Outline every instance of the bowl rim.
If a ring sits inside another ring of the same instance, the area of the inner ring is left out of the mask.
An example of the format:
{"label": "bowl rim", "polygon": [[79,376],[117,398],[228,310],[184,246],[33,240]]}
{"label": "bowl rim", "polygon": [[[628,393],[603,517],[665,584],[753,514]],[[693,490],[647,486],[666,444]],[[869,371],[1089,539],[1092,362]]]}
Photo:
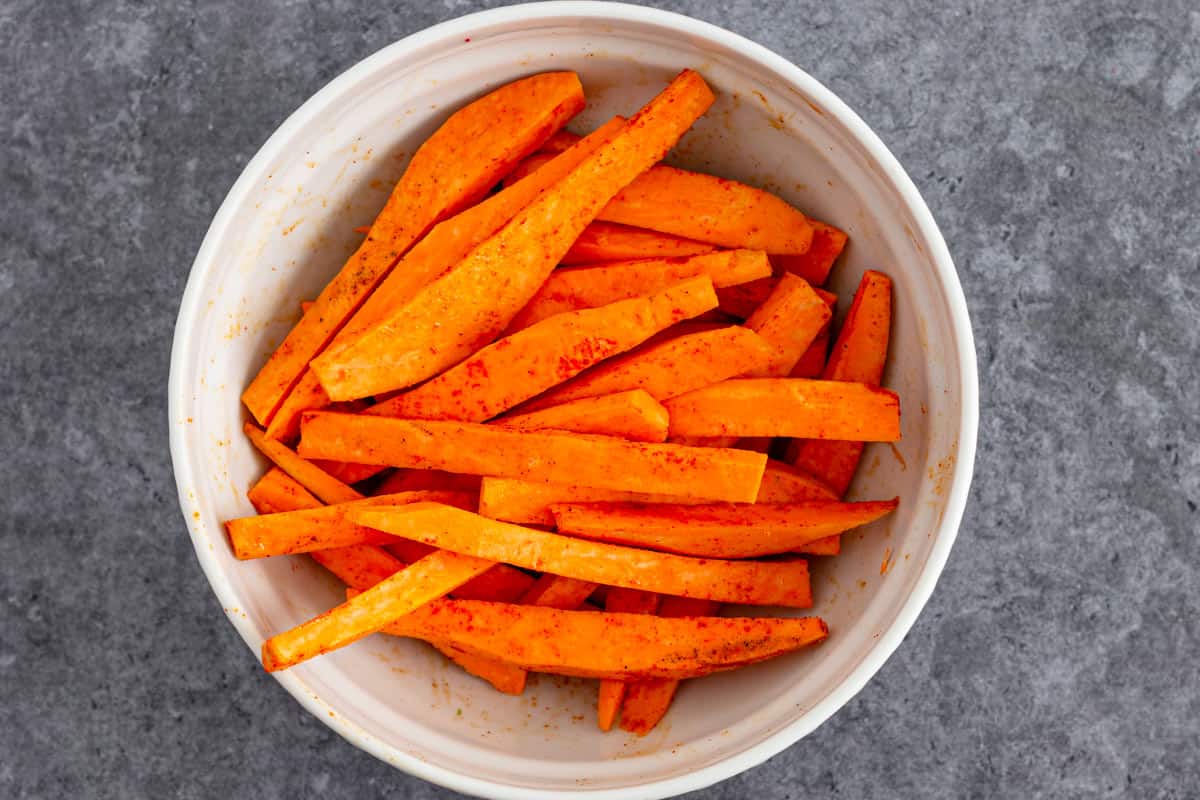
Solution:
{"label": "bowl rim", "polygon": [[[184,371],[197,344],[194,322],[205,304],[201,292],[215,266],[215,253],[233,221],[234,210],[290,138],[364,76],[402,57],[408,50],[462,41],[463,35],[478,27],[551,18],[567,20],[603,17],[669,28],[679,34],[733,48],[758,66],[802,90],[845,127],[883,171],[909,211],[929,249],[930,258],[947,301],[950,325],[956,339],[961,401],[957,457],[943,515],[926,563],[897,615],[860,662],[829,694],[796,720],[741,751],[686,774],[613,788],[564,791],[523,787],[475,777],[431,763],[389,745],[338,714],[291,671],[274,672],[273,676],[304,708],[353,745],[421,779],[471,795],[517,800],[584,794],[597,798],[665,797],[704,788],[760,764],[806,736],[857,695],[900,645],[931,595],[957,536],[973,473],[979,417],[978,378],[974,341],[966,300],[951,256],[932,214],[911,178],[874,131],[830,90],[799,67],[765,47],[722,27],[674,12],[604,0],[555,0],[513,5],[469,14],[423,29],[386,46],[345,70],[301,105],[272,134],[243,169],[216,212],[191,267],[177,317],[172,346],[168,387],[171,456],[181,508],[190,526],[188,491],[196,484],[186,454],[189,447],[181,413],[191,389]],[[233,587],[198,529],[188,528],[202,569],[227,616],[252,651],[260,637],[249,619],[234,611],[239,604]]]}

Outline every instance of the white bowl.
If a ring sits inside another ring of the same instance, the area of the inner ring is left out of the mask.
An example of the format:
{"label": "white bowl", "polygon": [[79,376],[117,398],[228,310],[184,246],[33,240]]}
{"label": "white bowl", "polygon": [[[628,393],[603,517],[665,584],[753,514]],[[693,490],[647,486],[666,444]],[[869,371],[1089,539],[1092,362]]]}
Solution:
{"label": "white bowl", "polygon": [[755,667],[687,683],[661,726],[644,739],[596,729],[594,684],[535,675],[522,698],[506,697],[466,675],[423,644],[377,636],[275,676],[307,709],[355,745],[417,776],[472,795],[533,799],[584,790],[599,798],[661,797],[705,786],[756,765],[809,733],[857,693],[900,643],[932,591],[957,532],[971,476],[977,429],[977,375],[968,313],[954,267],[938,228],[909,177],[872,131],[831,92],[786,60],[734,34],[683,16],[624,4],[555,2],[498,9],[447,22],[391,45],[340,76],[290,116],[250,162],[219,209],[195,261],[178,316],[170,375],[171,449],[181,502],[202,567],[230,618],[257,658],[263,639],[331,607],[343,597],[336,582],[305,557],[237,562],[220,523],[252,512],[244,493],[265,467],[242,435],[239,393],[299,314],[298,308],[339,268],[359,239],[352,229],[373,219],[409,155],[446,115],[477,95],[515,78],[544,70],[576,69],[583,79],[590,107],[572,125],[583,131],[617,113],[632,113],[684,66],[699,70],[718,94],[717,104],[676,149],[673,162],[769,188],[816,217],[848,230],[851,244],[834,274],[832,287],[847,301],[865,268],[881,268],[895,279],[895,318],[887,385],[900,393],[904,410],[902,443],[869,447],[853,492],[859,497],[902,498],[900,510],[885,521],[847,536],[842,556],[814,562],[815,611],[830,623],[831,639],[818,647]]}

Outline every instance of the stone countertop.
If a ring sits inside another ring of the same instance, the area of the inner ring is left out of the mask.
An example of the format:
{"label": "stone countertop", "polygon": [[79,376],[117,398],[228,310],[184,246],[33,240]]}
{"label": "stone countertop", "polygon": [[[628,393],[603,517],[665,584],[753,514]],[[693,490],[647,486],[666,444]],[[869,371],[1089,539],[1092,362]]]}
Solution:
{"label": "stone countertop", "polygon": [[[665,5],[745,34],[801,65],[857,109],[907,166],[944,230],[972,308],[982,380],[982,418],[975,484],[957,545],[932,600],[903,645],[863,692],[813,735],[759,768],[694,796],[712,798],[1185,797],[1200,784],[1200,266],[1200,8],[1188,0],[1134,4],[971,2],[952,12],[918,2],[803,3],[696,0]],[[0,5],[0,338],[0,796],[17,798],[450,797],[343,743],[264,675],[224,617],[197,565],[177,507],[167,446],[165,386],[173,322],[191,261],[214,210],[248,159],[286,115],[342,70],[396,38],[488,4],[460,0],[431,3],[77,3],[12,0]]]}

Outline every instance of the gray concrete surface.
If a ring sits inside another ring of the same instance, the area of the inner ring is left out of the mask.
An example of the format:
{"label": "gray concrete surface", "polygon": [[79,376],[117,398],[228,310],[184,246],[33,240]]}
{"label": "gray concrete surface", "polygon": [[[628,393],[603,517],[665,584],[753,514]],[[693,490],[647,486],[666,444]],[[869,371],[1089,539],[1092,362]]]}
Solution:
{"label": "gray concrete surface", "polygon": [[[865,691],[811,737],[754,771],[695,796],[711,798],[1195,797],[1200,790],[1200,429],[1200,7],[1186,0],[1134,4],[971,2],[952,12],[919,2],[803,3],[698,0],[667,5],[755,38],[806,68],[858,109],[909,168],[944,229],[972,305],[982,377],[983,414],[976,482],[957,547],[931,603],[906,642]],[[344,744],[264,676],[222,615],[193,557],[175,499],[167,448],[165,383],[173,321],[190,262],[213,212],[248,158],[287,114],[334,75],[397,37],[487,4],[458,0],[429,3],[96,3],[8,0],[0,6],[0,794],[9,798],[451,797]]]}

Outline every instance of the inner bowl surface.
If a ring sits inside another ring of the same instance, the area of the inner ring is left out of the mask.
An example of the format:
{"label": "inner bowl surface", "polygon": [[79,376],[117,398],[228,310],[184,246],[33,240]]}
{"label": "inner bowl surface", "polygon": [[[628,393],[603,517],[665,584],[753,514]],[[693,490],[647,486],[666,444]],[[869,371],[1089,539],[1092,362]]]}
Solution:
{"label": "inner bowl surface", "polygon": [[932,589],[957,531],[973,462],[977,408],[974,352],[962,293],[942,238],[910,180],[870,130],[830,92],[785,60],[729,32],[667,12],[607,3],[548,3],[489,11],[446,23],[390,46],[346,72],[302,107],[266,143],[227,196],[197,256],[180,311],[172,357],[170,403],[172,452],[181,501],[202,566],[233,623],[257,656],[263,639],[341,602],[340,585],[306,557],[237,562],[224,537],[221,521],[253,512],[244,494],[265,464],[242,435],[239,393],[298,317],[300,301],[314,297],[358,244],[353,227],[370,223],[416,147],[456,108],[506,82],[539,71],[569,69],[581,73],[590,106],[570,127],[584,132],[617,113],[631,114],[685,66],[699,70],[718,94],[717,103],[677,147],[669,162],[743,181],[776,192],[806,212],[849,231],[851,243],[832,277],[843,311],[864,269],[883,269],[895,279],[892,356],[884,383],[902,396],[903,441],[869,447],[851,494],[860,499],[902,497],[900,509],[886,520],[846,536],[842,556],[813,560],[815,612],[830,622],[831,638],[819,647],[751,668],[687,683],[660,727],[643,739],[596,729],[594,683],[534,675],[522,697],[501,696],[421,644],[379,636],[276,675],[306,707],[350,741],[411,773],[465,792],[524,799],[570,790],[590,790],[600,796],[661,796],[698,788],[757,764],[811,731],[858,691],[901,641]]}

